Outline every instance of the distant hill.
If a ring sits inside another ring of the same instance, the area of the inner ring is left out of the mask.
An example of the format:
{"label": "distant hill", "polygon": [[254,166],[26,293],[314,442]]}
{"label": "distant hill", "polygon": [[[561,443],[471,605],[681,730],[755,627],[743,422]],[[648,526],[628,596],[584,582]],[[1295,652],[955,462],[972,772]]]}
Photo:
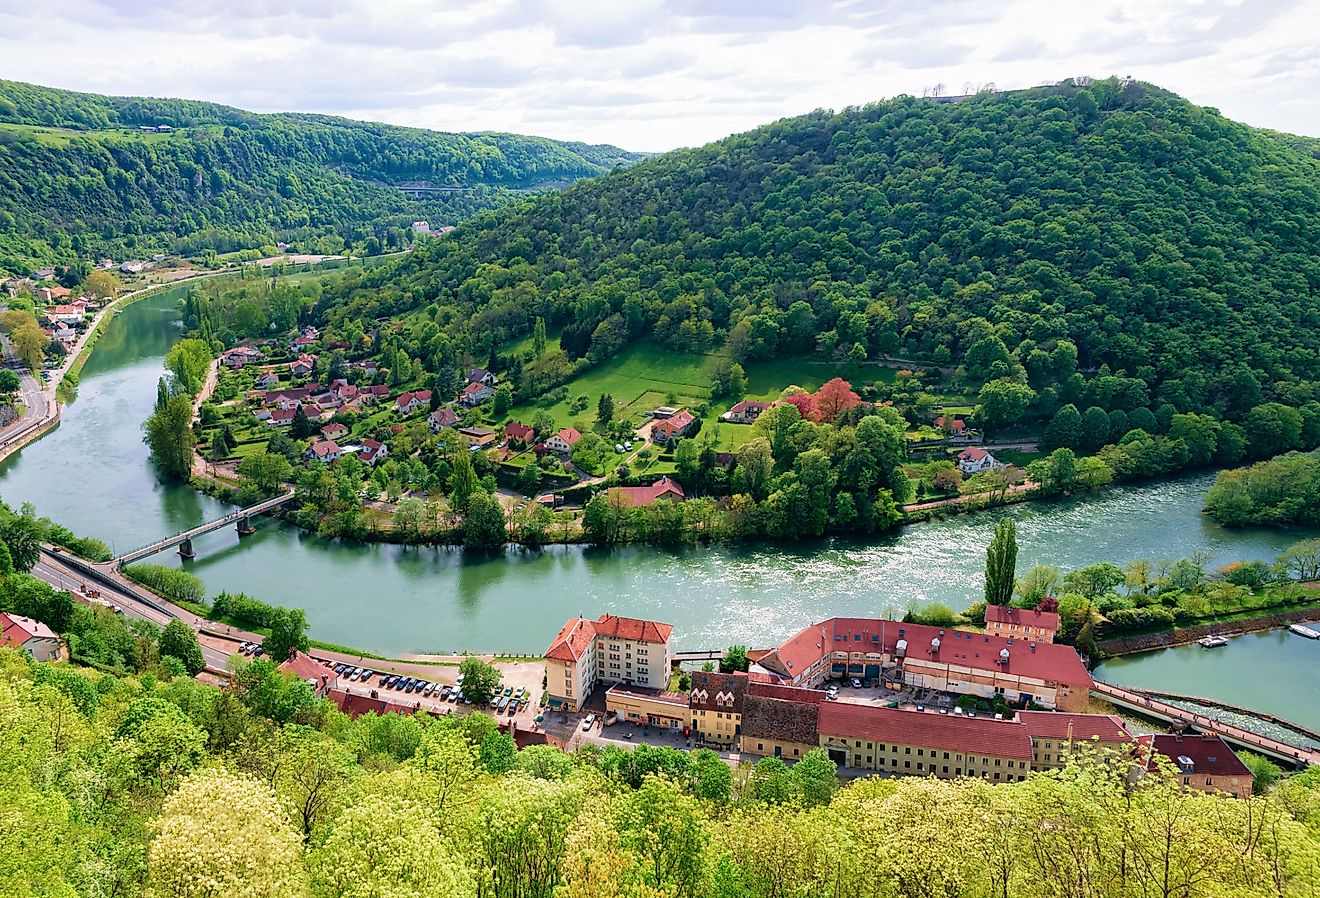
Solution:
{"label": "distant hill", "polygon": [[1237,417],[1265,396],[1301,404],[1317,397],[1320,361],[1320,168],[1312,141],[1250,128],[1151,85],[1111,79],[935,103],[910,97],[787,119],[695,149],[663,154],[628,169],[470,219],[455,235],[363,278],[322,302],[330,319],[426,305],[478,359],[490,345],[529,334],[538,315],[558,329],[569,358],[606,359],[622,345],[644,337],[684,351],[726,348],[736,358],[887,353],[963,368],[968,385],[1010,379],[1032,387],[1032,412],[1046,416],[1066,401],[1121,410],[1167,403]]}
{"label": "distant hill", "polygon": [[[257,114],[216,104],[189,100],[99,96],[0,80],[0,270],[15,270],[103,254],[120,258],[156,251],[223,252],[284,242],[312,248],[318,239],[332,234],[353,243],[374,237],[397,244],[412,219],[425,218],[434,226],[452,224],[477,211],[497,206],[522,192],[554,187],[634,163],[645,156],[616,148],[497,133],[446,133],[309,114]],[[409,182],[448,188],[410,196],[393,186]],[[168,133],[142,130],[167,125]]]}

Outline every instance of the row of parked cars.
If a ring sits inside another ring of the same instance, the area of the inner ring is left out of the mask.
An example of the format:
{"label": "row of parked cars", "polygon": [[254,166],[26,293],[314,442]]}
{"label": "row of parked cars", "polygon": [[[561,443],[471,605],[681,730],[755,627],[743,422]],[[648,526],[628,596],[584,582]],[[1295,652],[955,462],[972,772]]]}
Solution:
{"label": "row of parked cars", "polygon": [[239,652],[244,655],[254,657],[259,656],[264,652],[260,643],[250,642],[243,641],[239,647]]}

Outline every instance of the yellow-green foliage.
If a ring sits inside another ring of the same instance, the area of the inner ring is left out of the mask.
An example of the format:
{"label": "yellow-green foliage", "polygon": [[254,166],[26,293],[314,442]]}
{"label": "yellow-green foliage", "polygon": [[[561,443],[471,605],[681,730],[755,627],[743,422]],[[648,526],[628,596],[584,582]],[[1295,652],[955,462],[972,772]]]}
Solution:
{"label": "yellow-green foliage", "polygon": [[368,715],[353,721],[324,704],[302,704],[294,722],[279,727],[253,710],[273,701],[270,667],[249,668],[227,692],[187,680],[130,679],[29,663],[11,649],[0,652],[0,895],[167,898],[406,896],[413,898],[656,896],[801,898],[859,896],[1085,896],[1091,898],[1262,896],[1312,896],[1320,885],[1320,781],[1313,773],[1285,780],[1263,796],[1238,801],[1180,790],[1175,779],[1146,778],[1133,788],[1121,763],[1088,760],[1014,784],[918,779],[856,781],[835,791],[820,757],[791,771],[769,758],[751,775],[728,776],[714,755],[640,746],[633,751],[587,747],[570,757],[545,746],[514,753],[508,736],[481,714],[435,720]]}

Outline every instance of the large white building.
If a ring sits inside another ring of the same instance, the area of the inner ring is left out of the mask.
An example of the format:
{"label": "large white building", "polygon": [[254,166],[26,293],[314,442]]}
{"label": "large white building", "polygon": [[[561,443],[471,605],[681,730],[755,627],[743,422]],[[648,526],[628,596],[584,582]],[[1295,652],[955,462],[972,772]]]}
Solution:
{"label": "large white building", "polygon": [[662,689],[668,685],[672,654],[669,642],[673,627],[668,624],[603,614],[595,621],[579,618],[570,619],[555,638],[545,654],[549,707],[579,710],[596,685],[619,683]]}

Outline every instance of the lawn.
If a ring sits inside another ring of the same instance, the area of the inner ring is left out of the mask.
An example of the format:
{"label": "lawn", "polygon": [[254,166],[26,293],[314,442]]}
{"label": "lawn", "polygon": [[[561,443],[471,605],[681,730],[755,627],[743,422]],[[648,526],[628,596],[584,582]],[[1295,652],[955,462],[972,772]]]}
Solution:
{"label": "lawn", "polygon": [[0,130],[5,130],[28,136],[43,145],[54,147],[65,147],[75,138],[85,137],[97,140],[114,139],[128,139],[153,142],[171,139],[178,132],[170,133],[140,132],[123,129],[91,130],[64,129],[52,126],[41,126],[13,123],[0,123]]}

